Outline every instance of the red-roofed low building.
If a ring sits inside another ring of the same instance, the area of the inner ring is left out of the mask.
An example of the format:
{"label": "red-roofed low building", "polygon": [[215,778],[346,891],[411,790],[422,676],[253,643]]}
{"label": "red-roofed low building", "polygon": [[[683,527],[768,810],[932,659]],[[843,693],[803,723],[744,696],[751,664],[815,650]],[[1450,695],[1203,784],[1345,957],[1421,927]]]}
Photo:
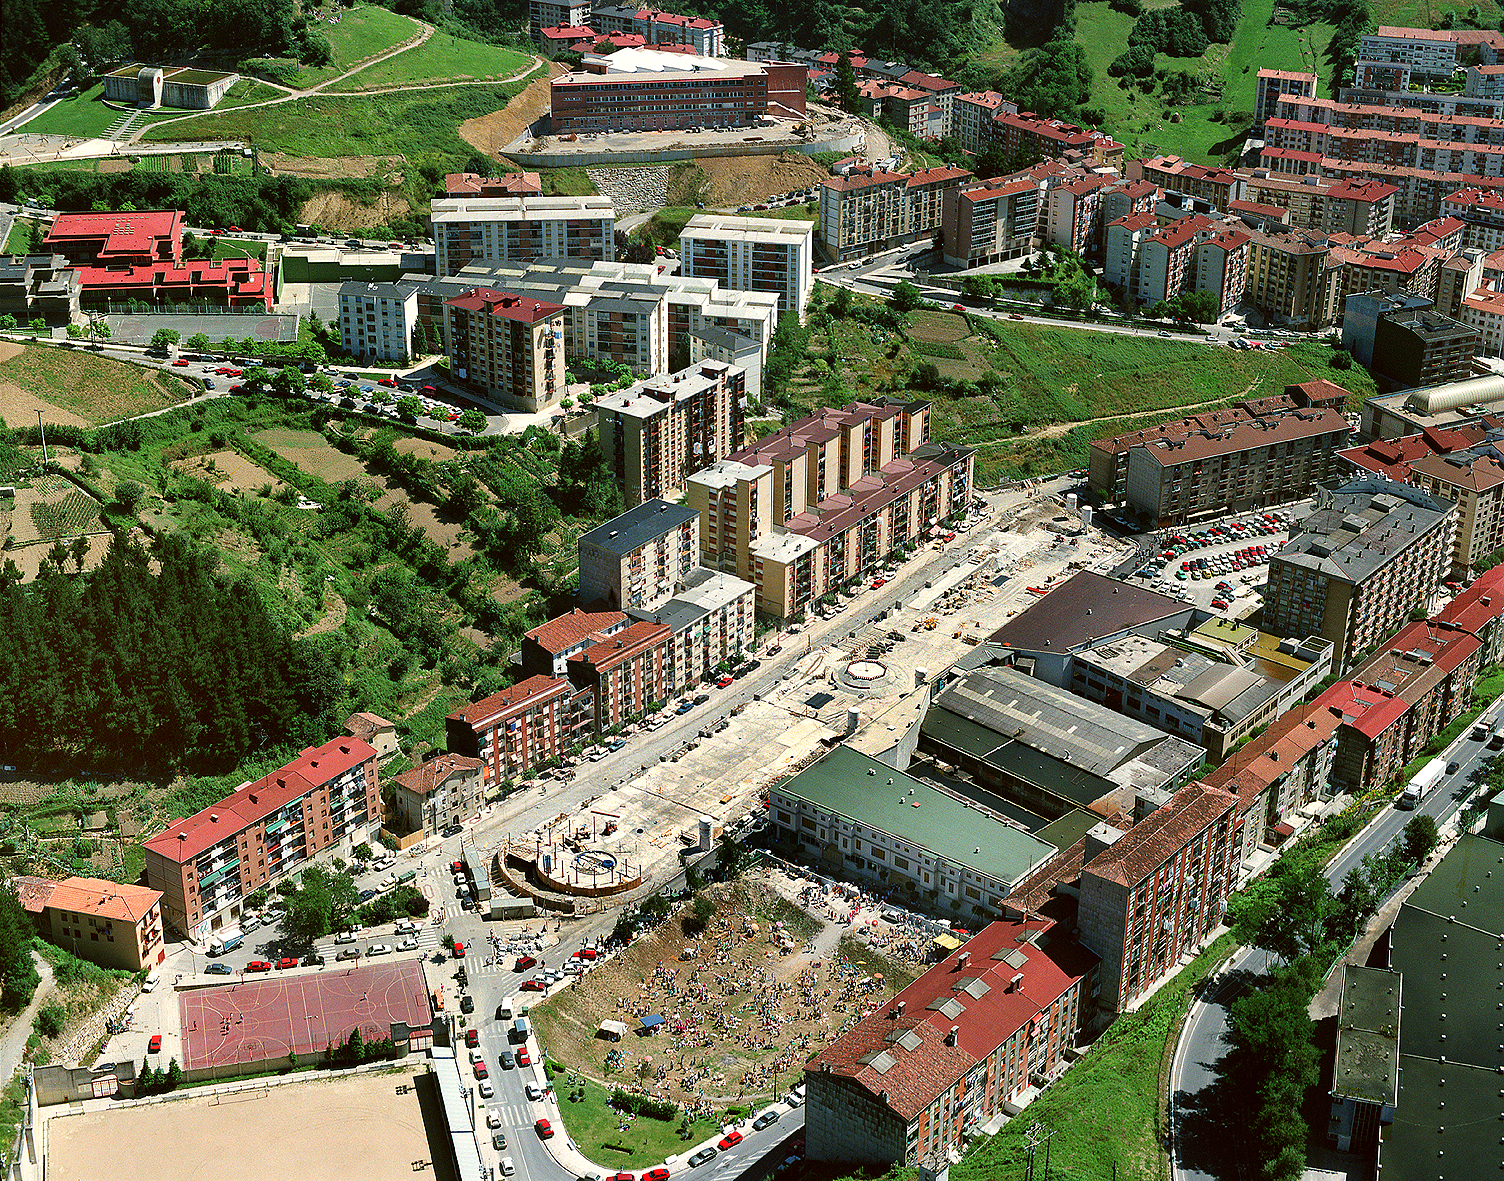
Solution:
{"label": "red-roofed low building", "polygon": [[63,254],[73,266],[132,267],[168,263],[181,258],[185,216],[179,211],[141,211],[124,213],[58,213],[44,240],[45,248]]}
{"label": "red-roofed low building", "polygon": [[375,748],[357,738],[346,736],[304,750],[298,758],[257,781],[247,783],[214,805],[175,823],[145,842],[147,884],[162,893],[162,912],[167,925],[189,938],[201,939],[239,918],[247,895],[304,868],[317,854],[331,849],[346,852],[378,836],[381,812]]}
{"label": "red-roofed low building", "polygon": [[839,1037],[806,1064],[805,1154],[812,1160],[907,1165],[942,1159],[1041,1079],[1057,1075],[1088,1011],[1095,960],[1046,919],[996,921]]}
{"label": "red-roofed low building", "polygon": [[1438,622],[1456,627],[1476,637],[1480,642],[1479,660],[1481,667],[1495,664],[1504,658],[1504,627],[1500,627],[1500,619],[1504,614],[1504,565],[1491,568],[1481,574],[1433,618]]}
{"label": "red-roofed low building", "polygon": [[1196,782],[1179,790],[1169,801],[1093,856],[1090,834],[1079,890],[1078,926],[1082,943],[1101,958],[1099,1005],[1106,1013],[1131,1009],[1166,974],[1175,968],[1220,922],[1238,869],[1234,838],[1237,796]]}
{"label": "red-roofed low building", "polygon": [[551,407],[562,395],[565,387],[564,342],[565,308],[561,305],[485,288],[477,288],[445,302],[445,344],[453,376],[469,389],[503,406],[534,413]]}
{"label": "red-roofed low building", "polygon": [[1419,756],[1428,742],[1467,709],[1479,666],[1478,656],[1482,645],[1477,637],[1449,626],[1424,620],[1408,624],[1350,673],[1350,681],[1391,693],[1407,704],[1402,762]]}
{"label": "red-roofed low building", "polygon": [[[542,196],[540,173],[524,171],[489,177],[467,172],[447,174],[443,190],[448,197]],[[590,30],[581,30],[588,34]]]}
{"label": "red-roofed low building", "polygon": [[630,622],[620,610],[586,611],[576,608],[525,633],[521,647],[522,666],[525,674],[559,677],[567,676],[568,661],[596,641],[625,629]]}
{"label": "red-roofed low building", "polygon": [[485,800],[485,765],[480,759],[449,752],[438,752],[421,764],[393,777],[388,823],[389,828],[400,837],[418,832],[435,835],[475,814]]}
{"label": "red-roofed low building", "polygon": [[1336,791],[1357,794],[1385,785],[1407,762],[1406,747],[1408,702],[1378,688],[1342,681],[1332,686],[1314,701],[1315,706],[1333,711],[1342,719],[1337,732],[1338,744],[1332,770],[1332,784]]}
{"label": "red-roofed low building", "polygon": [[544,53],[555,54],[562,52],[588,52],[593,50],[598,36],[589,26],[579,25],[566,25],[542,28],[536,36]]}
{"label": "red-roofed low building", "polygon": [[164,961],[165,950],[160,891],[101,879],[74,876],[61,881],[22,876],[14,879],[20,901],[43,938],[85,960],[110,968],[136,972]]}

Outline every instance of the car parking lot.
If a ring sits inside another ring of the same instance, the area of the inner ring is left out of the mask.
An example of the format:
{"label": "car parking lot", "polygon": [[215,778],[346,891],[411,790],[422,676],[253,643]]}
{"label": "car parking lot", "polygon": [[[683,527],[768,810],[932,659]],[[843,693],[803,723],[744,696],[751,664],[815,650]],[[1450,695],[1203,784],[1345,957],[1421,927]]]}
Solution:
{"label": "car parking lot", "polygon": [[1132,576],[1159,591],[1235,618],[1246,614],[1261,603],[1261,591],[1267,580],[1268,562],[1289,538],[1289,526],[1298,513],[1288,509],[1248,513],[1192,528],[1162,530],[1155,539],[1160,548]]}

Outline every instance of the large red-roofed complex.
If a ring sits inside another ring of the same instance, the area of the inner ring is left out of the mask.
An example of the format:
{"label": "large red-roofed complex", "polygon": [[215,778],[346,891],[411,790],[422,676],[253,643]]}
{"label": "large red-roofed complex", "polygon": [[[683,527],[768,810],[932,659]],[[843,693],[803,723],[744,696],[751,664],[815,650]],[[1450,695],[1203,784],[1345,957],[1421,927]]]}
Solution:
{"label": "large red-roofed complex", "polygon": [[995,921],[829,1045],[807,1064],[806,1142],[809,1159],[909,1165],[941,1159],[1018,1097],[1060,1070],[1090,1005],[1094,958],[1046,919]]}
{"label": "large red-roofed complex", "polygon": [[59,213],[44,242],[46,248],[63,255],[79,273],[82,305],[97,308],[132,301],[153,304],[211,304],[236,308],[270,308],[273,297],[267,274],[256,258],[228,258],[217,261],[183,259],[184,215],[179,211],[146,211],[127,213]]}
{"label": "large red-roofed complex", "polygon": [[169,927],[198,939],[233,922],[242,912],[246,896],[306,866],[316,854],[335,848],[347,852],[370,839],[382,819],[375,749],[361,739],[345,736],[303,751],[298,758],[257,781],[247,783],[217,803],[173,825],[145,842],[147,883],[162,894],[163,915]]}

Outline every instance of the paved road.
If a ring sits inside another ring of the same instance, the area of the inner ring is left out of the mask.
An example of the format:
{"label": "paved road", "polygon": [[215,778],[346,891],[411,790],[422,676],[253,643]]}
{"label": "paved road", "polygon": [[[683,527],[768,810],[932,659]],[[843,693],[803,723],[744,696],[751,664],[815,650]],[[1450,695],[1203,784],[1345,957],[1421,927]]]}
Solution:
{"label": "paved road", "polygon": [[[1219,1119],[1225,1113],[1211,1111],[1217,1063],[1223,1053],[1222,1039],[1227,1027],[1227,1006],[1268,970],[1270,958],[1264,951],[1247,948],[1240,950],[1218,975],[1212,991],[1192,1004],[1176,1052],[1171,1075],[1171,1156],[1174,1181],[1238,1181],[1237,1167],[1227,1151],[1228,1139]],[[1325,875],[1336,888],[1364,856],[1388,848],[1416,812],[1432,816],[1441,827],[1459,811],[1468,795],[1479,787],[1493,754],[1464,734],[1440,756],[1459,763],[1457,772],[1447,775],[1425,798],[1415,813],[1387,806],[1334,858]],[[1502,712],[1496,705],[1481,720],[1495,719]]]}

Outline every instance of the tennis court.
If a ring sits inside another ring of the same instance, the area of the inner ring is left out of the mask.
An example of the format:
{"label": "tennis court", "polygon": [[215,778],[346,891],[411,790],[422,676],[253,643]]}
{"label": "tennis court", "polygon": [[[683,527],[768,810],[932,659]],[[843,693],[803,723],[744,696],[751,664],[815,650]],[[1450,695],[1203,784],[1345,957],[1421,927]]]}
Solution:
{"label": "tennis court", "polygon": [[421,963],[412,959],[378,965],[324,970],[295,975],[249,979],[230,985],[186,991],[178,997],[185,1068],[188,1072],[285,1059],[290,1051],[301,1056],[319,1054],[332,1040],[343,1043],[357,1027],[365,1041],[389,1037],[394,1021],[425,1028],[431,1025],[432,1012]]}

